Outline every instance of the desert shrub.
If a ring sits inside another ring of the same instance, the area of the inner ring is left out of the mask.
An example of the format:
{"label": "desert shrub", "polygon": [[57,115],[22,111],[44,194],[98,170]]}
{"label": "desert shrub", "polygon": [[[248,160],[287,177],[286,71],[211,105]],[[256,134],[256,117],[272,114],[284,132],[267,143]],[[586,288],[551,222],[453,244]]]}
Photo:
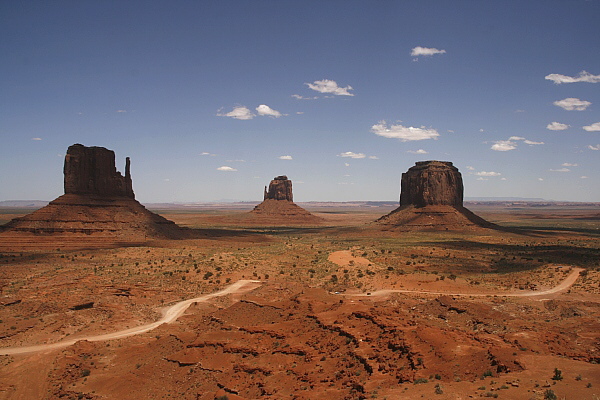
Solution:
{"label": "desert shrub", "polygon": [[552,380],[554,380],[558,381],[563,379],[562,375],[562,371],[557,368],[555,368],[554,371],[554,377],[553,375]]}
{"label": "desert shrub", "polygon": [[430,382],[428,380],[428,379],[423,378],[419,378],[414,381],[414,384],[421,384]]}
{"label": "desert shrub", "polygon": [[547,400],[557,400],[558,398],[556,394],[555,394],[553,390],[549,389],[544,392],[544,399]]}

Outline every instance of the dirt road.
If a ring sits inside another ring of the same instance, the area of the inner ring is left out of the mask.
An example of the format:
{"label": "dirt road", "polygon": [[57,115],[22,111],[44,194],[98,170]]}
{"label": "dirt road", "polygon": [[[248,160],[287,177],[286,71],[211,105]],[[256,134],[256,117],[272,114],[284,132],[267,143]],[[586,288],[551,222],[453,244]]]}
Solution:
{"label": "dirt road", "polygon": [[0,348],[0,355],[13,355],[44,351],[54,350],[70,346],[80,340],[95,341],[104,341],[118,339],[140,334],[152,330],[165,323],[171,323],[181,316],[191,304],[195,303],[204,302],[215,297],[223,296],[228,294],[241,293],[254,289],[257,285],[249,285],[253,283],[258,285],[261,281],[249,280],[240,280],[217,292],[186,300],[177,303],[167,308],[162,311],[163,315],[161,319],[155,322],[116,332],[101,335],[80,337],[62,341],[57,343],[20,347],[4,348]]}
{"label": "dirt road", "polygon": [[345,296],[362,297],[384,296],[393,293],[403,293],[441,295],[464,296],[481,297],[490,296],[513,297],[534,297],[545,296],[562,292],[568,290],[575,282],[583,269],[581,268],[573,268],[570,274],[559,284],[553,288],[541,291],[501,292],[478,293],[454,292],[440,292],[421,290],[395,289],[387,289],[379,290],[367,293],[355,294],[344,294]]}

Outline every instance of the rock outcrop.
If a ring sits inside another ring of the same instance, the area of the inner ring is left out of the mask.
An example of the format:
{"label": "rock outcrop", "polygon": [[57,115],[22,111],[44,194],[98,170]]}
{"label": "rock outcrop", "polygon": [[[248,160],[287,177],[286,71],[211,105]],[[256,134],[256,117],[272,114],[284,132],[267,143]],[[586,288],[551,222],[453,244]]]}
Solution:
{"label": "rock outcrop", "polygon": [[102,147],[87,147],[80,144],[74,144],[68,148],[65,158],[64,167],[64,194],[90,195],[109,197],[116,196],[121,197],[134,198],[130,169],[130,158],[126,157],[125,176],[123,176],[116,170],[115,163],[115,155],[113,151]]}
{"label": "rock outcrop", "polygon": [[402,174],[401,184],[400,207],[376,221],[387,229],[414,230],[458,230],[482,227],[489,228],[495,226],[479,217],[463,206],[463,196],[464,190],[462,177],[459,171],[451,162],[439,161],[423,161],[417,163],[406,172]]}
{"label": "rock outcrop", "polygon": [[285,175],[274,177],[270,183],[268,189],[265,186],[264,195],[264,200],[251,211],[249,216],[253,223],[284,225],[287,224],[317,224],[323,221],[322,219],[312,214],[293,202],[292,181],[288,179]]}
{"label": "rock outcrop", "polygon": [[[65,194],[52,201],[46,206],[26,216],[14,219],[3,227],[2,237],[27,242],[27,235],[37,246],[46,243],[58,246],[58,243],[71,243],[85,245],[109,245],[116,242],[142,242],[149,239],[164,238],[180,238],[185,236],[185,231],[171,221],[149,211],[135,199],[132,187],[129,158],[126,159],[125,176],[116,170],[114,152],[103,147],[87,147],[77,143],[68,148],[64,166],[64,186]],[[58,247],[70,247],[66,244]]]}
{"label": "rock outcrop", "polygon": [[265,187],[264,196],[263,200],[271,199],[274,200],[285,200],[293,202],[292,181],[288,179],[285,175],[274,177],[274,179],[269,183],[268,191],[266,185]]}

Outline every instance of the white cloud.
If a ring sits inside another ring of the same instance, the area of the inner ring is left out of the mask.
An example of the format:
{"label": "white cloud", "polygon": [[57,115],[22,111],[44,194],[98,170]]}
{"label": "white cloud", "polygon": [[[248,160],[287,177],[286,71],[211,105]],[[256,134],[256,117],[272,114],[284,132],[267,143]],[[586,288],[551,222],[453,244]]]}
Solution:
{"label": "white cloud", "polygon": [[592,150],[599,151],[600,149],[600,144],[599,144],[595,146],[591,145],[588,145],[588,148]]}
{"label": "white cloud", "polygon": [[560,74],[550,74],[545,77],[546,80],[552,80],[555,84],[570,83],[582,82],[595,83],[600,83],[600,75],[593,75],[585,71],[581,71],[578,76],[572,77]]}
{"label": "white cloud", "polygon": [[380,158],[376,156],[369,156],[368,158],[370,159],[377,160]]}
{"label": "white cloud", "polygon": [[476,179],[479,181],[488,181],[488,179],[486,178],[480,177]]}
{"label": "white cloud", "polygon": [[495,172],[489,171],[491,172],[482,171],[480,172],[476,172],[475,175],[480,176],[489,177],[496,176],[500,176],[501,174],[502,173]]}
{"label": "white cloud", "polygon": [[475,168],[471,166],[466,166],[467,170],[471,170],[469,171],[475,170]]}
{"label": "white cloud", "polygon": [[414,154],[428,154],[428,152],[422,149],[420,149],[415,151],[413,150],[406,151],[409,153]]}
{"label": "white cloud", "polygon": [[538,178],[538,181],[544,181],[544,179],[542,178]]}
{"label": "white cloud", "polygon": [[275,118],[279,118],[283,115],[278,111],[273,109],[266,105],[262,104],[255,108],[259,116],[270,116]]}
{"label": "white cloud", "polygon": [[295,113],[299,115],[300,115],[305,113],[303,111],[299,111]]}
{"label": "white cloud", "polygon": [[597,122],[590,125],[586,126],[583,127],[583,129],[589,132],[591,132],[600,131],[600,122]]}
{"label": "white cloud", "polygon": [[508,179],[504,177],[503,177],[501,178],[500,179],[500,180],[505,181]]}
{"label": "white cloud", "polygon": [[589,177],[585,176],[581,176],[580,179],[586,179]]}
{"label": "white cloud", "polygon": [[437,54],[442,54],[446,53],[446,50],[440,50],[436,48],[430,48],[418,46],[411,50],[411,56],[415,57],[422,56],[431,56]]}
{"label": "white cloud", "polygon": [[389,138],[396,138],[404,142],[409,141],[432,139],[436,139],[440,134],[434,129],[428,129],[423,126],[420,128],[410,127],[406,127],[400,124],[396,125],[392,125],[388,128],[386,121],[380,121],[379,123],[372,126],[370,131],[377,135]]}
{"label": "white cloud", "polygon": [[216,116],[229,117],[241,120],[249,120],[254,118],[255,116],[247,107],[243,106],[235,106],[233,110],[227,113],[222,113],[220,108],[217,112]]}
{"label": "white cloud", "polygon": [[31,138],[31,140],[36,141],[41,141],[42,139],[43,138],[35,137],[33,138]]}
{"label": "white cloud", "polygon": [[546,143],[543,142],[537,142],[529,140],[524,140],[524,143],[530,145],[542,145]]}
{"label": "white cloud", "polygon": [[312,83],[304,83],[311,89],[321,93],[331,93],[335,95],[350,96],[355,96],[351,93],[349,91],[354,89],[351,86],[339,87],[337,83],[333,80],[323,79],[325,80],[315,81]]}
{"label": "white cloud", "polygon": [[508,140],[510,141],[515,140],[527,140],[523,137],[515,136],[511,136]]}
{"label": "white cloud", "polygon": [[549,124],[548,124],[546,128],[549,130],[557,131],[560,130],[565,130],[569,128],[569,125],[557,122],[553,122]]}
{"label": "white cloud", "polygon": [[313,100],[318,99],[318,96],[310,97],[303,97],[303,96],[296,94],[294,94],[290,96],[292,97],[301,100]]}
{"label": "white cloud", "polygon": [[349,167],[351,165],[348,163],[344,163],[345,167]]}
{"label": "white cloud", "polygon": [[574,110],[578,111],[582,111],[587,110],[585,109],[593,103],[583,100],[576,98],[567,98],[554,102],[553,104],[562,108],[570,111]]}
{"label": "white cloud", "polygon": [[481,128],[480,127],[479,132],[483,132],[482,133],[485,131],[483,130],[485,129]]}
{"label": "white cloud", "polygon": [[127,111],[128,110],[121,109],[120,110],[116,110],[117,113],[126,113]]}
{"label": "white cloud", "polygon": [[491,146],[491,149],[497,151],[508,151],[513,150],[517,148],[516,143],[508,140],[504,140],[506,141],[496,141],[494,145]]}
{"label": "white cloud", "polygon": [[567,168],[561,168],[559,169],[549,169],[549,171],[556,172],[570,172],[571,170]]}
{"label": "white cloud", "polygon": [[237,169],[227,166],[222,166],[218,168],[217,169],[217,170],[222,171],[230,172],[234,172],[238,170]]}
{"label": "white cloud", "polygon": [[284,160],[291,160],[293,159],[292,156],[288,155],[283,155],[285,156],[279,156],[279,159]]}
{"label": "white cloud", "polygon": [[216,156],[216,154],[214,154],[207,152],[203,152],[199,154],[202,156]]}
{"label": "white cloud", "polygon": [[356,159],[362,159],[366,157],[367,156],[363,153],[345,152],[341,153],[337,156],[344,157],[348,157]]}
{"label": "white cloud", "polygon": [[574,163],[563,163],[562,166],[565,167],[575,167],[579,165],[575,163]]}

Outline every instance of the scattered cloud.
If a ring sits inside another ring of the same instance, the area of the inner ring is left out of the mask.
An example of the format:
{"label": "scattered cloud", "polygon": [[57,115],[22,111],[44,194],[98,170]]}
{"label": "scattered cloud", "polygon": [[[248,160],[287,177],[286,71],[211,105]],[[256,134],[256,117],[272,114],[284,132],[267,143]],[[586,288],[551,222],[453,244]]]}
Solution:
{"label": "scattered cloud", "polygon": [[338,154],[338,156],[343,157],[348,157],[356,159],[362,159],[366,157],[367,156],[363,153],[345,152]]}
{"label": "scattered cloud", "polygon": [[170,178],[165,178],[164,181],[166,182],[170,182],[171,181]]}
{"label": "scattered cloud", "polygon": [[428,129],[423,126],[419,128],[411,127],[406,127],[400,124],[387,126],[386,121],[380,121],[379,123],[372,126],[370,131],[377,135],[389,138],[395,138],[404,142],[409,141],[432,139],[436,139],[440,134],[434,129]]}
{"label": "scattered cloud", "polygon": [[522,109],[518,109],[514,111],[516,112],[514,113],[523,113],[526,111]]}
{"label": "scattered cloud", "polygon": [[203,152],[199,154],[202,156],[216,156],[216,154],[213,154],[209,152]]}
{"label": "scattered cloud", "polygon": [[570,111],[574,110],[579,111],[583,111],[587,109],[592,103],[588,101],[577,99],[579,98],[567,98],[554,102],[553,104],[566,110]]}
{"label": "scattered cloud", "polygon": [[515,140],[527,140],[523,137],[515,136],[511,136],[508,140],[510,141]]}
{"label": "scattered cloud", "polygon": [[266,105],[262,104],[255,108],[259,116],[268,116],[272,117],[277,118],[281,117],[283,115],[278,111],[273,109]]}
{"label": "scattered cloud", "polygon": [[564,75],[560,74],[550,74],[545,77],[546,80],[552,80],[555,84],[570,83],[582,82],[595,83],[600,83],[600,75],[593,75],[585,71],[581,71],[578,76],[574,77]]}
{"label": "scattered cloud", "polygon": [[217,170],[222,171],[230,172],[234,172],[238,170],[237,169],[227,166],[222,166],[218,168],[217,169]]}
{"label": "scattered cloud", "polygon": [[233,110],[227,113],[222,113],[222,109],[218,110],[216,115],[223,117],[230,117],[235,119],[244,120],[249,120],[254,118],[255,116],[247,107],[243,106],[235,106]]}
{"label": "scattered cloud", "polygon": [[483,132],[482,133],[485,131],[483,130],[485,129],[481,128],[480,127],[479,132]]}
{"label": "scattered cloud", "polygon": [[500,141],[496,141],[491,147],[492,150],[499,151],[508,151],[516,149],[517,147],[515,142],[508,140],[504,140]]}
{"label": "scattered cloud", "polygon": [[586,179],[589,177],[585,176],[581,176],[580,179]]}
{"label": "scattered cloud", "polygon": [[436,48],[430,48],[418,46],[411,50],[411,56],[415,57],[422,56],[432,56],[436,54],[442,54],[446,53],[446,50],[440,50]]}
{"label": "scattered cloud", "polygon": [[591,132],[600,131],[600,122],[597,122],[590,125],[586,126],[583,127],[583,129],[589,132]]}
{"label": "scattered cloud", "polygon": [[489,179],[482,177],[477,178],[478,181],[486,181]]}
{"label": "scattered cloud", "polygon": [[569,125],[557,122],[553,122],[549,124],[548,124],[546,128],[549,130],[557,131],[560,130],[565,130],[569,128]]}
{"label": "scattered cloud", "polygon": [[561,168],[559,169],[549,169],[549,171],[556,172],[570,172],[571,170],[567,168]]}
{"label": "scattered cloud", "polygon": [[350,85],[343,87],[338,86],[337,82],[332,80],[324,79],[319,81],[315,81],[312,83],[305,83],[309,88],[318,92],[323,93],[329,93],[340,96],[354,96],[354,94],[349,92],[349,91],[354,89]]}
{"label": "scattered cloud", "polygon": [[380,158],[376,156],[369,156],[368,158],[370,159],[377,160]]}
{"label": "scattered cloud", "polygon": [[428,152],[422,149],[420,149],[415,151],[413,150],[409,150],[406,152],[413,154],[428,154]]}
{"label": "scattered cloud", "polygon": [[300,115],[305,113],[303,111],[299,111],[295,113],[299,115]]}
{"label": "scattered cloud", "polygon": [[537,142],[525,139],[524,142],[525,144],[532,145],[542,145],[546,143],[542,142]]}
{"label": "scattered cloud", "polygon": [[467,170],[468,170],[472,171],[475,170],[475,168],[471,166],[466,166]]}
{"label": "scattered cloud", "polygon": [[127,110],[121,109],[115,111],[118,113],[127,113]]}
{"label": "scattered cloud", "polygon": [[575,167],[579,165],[575,163],[574,163],[563,163],[562,166],[565,167]]}
{"label": "scattered cloud", "polygon": [[278,158],[282,160],[291,160],[293,159],[292,156],[288,155],[283,155],[285,156],[279,156]]}
{"label": "scattered cloud", "polygon": [[538,181],[544,181],[544,179],[542,178],[538,178]]}
{"label": "scattered cloud", "polygon": [[504,177],[503,177],[501,178],[500,179],[500,180],[505,181],[508,179]]}
{"label": "scattered cloud", "polygon": [[33,137],[35,138],[31,138],[31,140],[36,141],[40,141],[44,139],[37,137]]}
{"label": "scattered cloud", "polygon": [[349,167],[351,165],[348,163],[344,163],[345,167]]}
{"label": "scattered cloud", "polygon": [[481,171],[474,174],[477,176],[487,177],[500,176],[501,174],[501,173],[490,171],[491,172]]}
{"label": "scattered cloud", "polygon": [[306,97],[296,94],[294,94],[290,96],[292,97],[301,100],[313,100],[318,99],[318,96],[310,97]]}
{"label": "scattered cloud", "polygon": [[588,148],[591,150],[599,151],[600,149],[600,144],[599,144],[595,146],[591,145],[588,145]]}

